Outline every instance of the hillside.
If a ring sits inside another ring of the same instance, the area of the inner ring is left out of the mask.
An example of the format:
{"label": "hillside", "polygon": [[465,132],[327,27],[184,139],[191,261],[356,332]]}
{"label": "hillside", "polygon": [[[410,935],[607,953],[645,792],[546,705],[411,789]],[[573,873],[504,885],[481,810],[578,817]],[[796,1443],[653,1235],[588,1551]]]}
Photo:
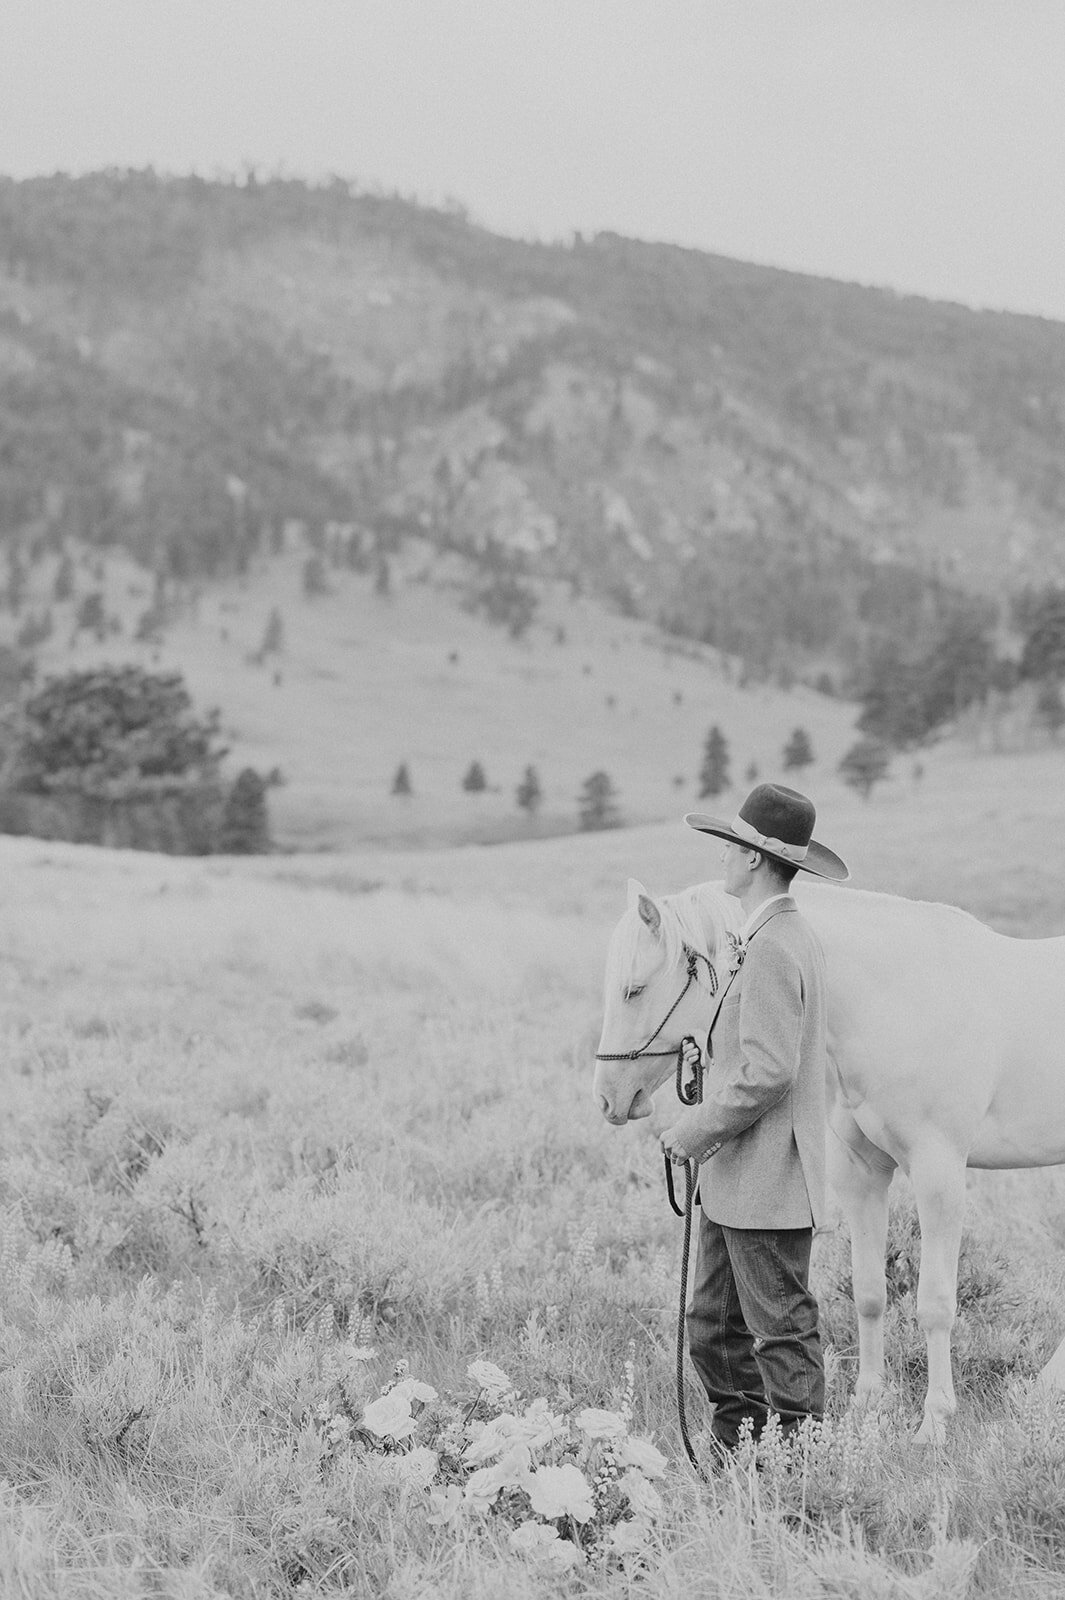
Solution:
{"label": "hillside", "polygon": [[[604,769],[615,784],[621,818],[628,824],[671,818],[696,806],[702,746],[711,723],[719,723],[730,745],[732,782],[741,787],[752,761],[765,775],[778,770],[784,743],[797,725],[809,731],[816,760],[810,772],[825,780],[852,739],[853,707],[799,684],[787,693],[772,685],[740,687],[735,662],[703,646],[684,644],[636,620],[610,616],[598,604],[559,585],[545,593],[535,619],[520,639],[461,607],[428,542],[409,541],[392,561],[389,593],[381,595],[373,576],[330,566],[327,593],[308,598],[302,582],[306,550],[254,558],[245,574],[181,591],[158,638],[137,639],[139,623],[153,603],[150,579],[126,556],[87,553],[74,565],[70,598],[54,600],[58,558],[44,556],[27,578],[21,617],[51,616],[52,629],[35,649],[37,678],[102,662],[133,661],[151,670],[181,670],[200,710],[220,706],[231,772],[249,763],[265,774],[278,767],[285,782],[271,791],[270,806],[279,844],[310,849],[534,838],[577,828],[577,796],[589,774]],[[542,807],[531,820],[516,807],[515,791],[528,764],[535,766],[543,792]],[[107,624],[101,637],[75,623],[89,595],[99,595]],[[263,658],[260,651],[272,609],[281,616],[282,646]],[[482,793],[465,793],[461,783],[472,761],[482,762],[488,786]],[[400,762],[407,763],[414,792],[408,797],[391,796],[391,784]],[[0,642],[15,639],[20,622],[0,614]],[[464,564],[453,558],[453,582],[461,593]]]}
{"label": "hillside", "polygon": [[372,565],[414,532],[439,552],[461,550],[488,568],[564,581],[626,613],[737,654],[757,676],[797,671],[846,683],[883,636],[920,634],[960,586],[992,595],[1065,576],[1065,327],[1033,318],[985,314],[608,235],[551,247],[498,238],[463,219],[336,183],[318,190],[290,180],[233,184],[112,173],[0,184],[0,529],[9,541],[56,547],[65,536],[124,545],[144,565],[182,577],[233,574],[294,526],[347,541],[354,564]]}

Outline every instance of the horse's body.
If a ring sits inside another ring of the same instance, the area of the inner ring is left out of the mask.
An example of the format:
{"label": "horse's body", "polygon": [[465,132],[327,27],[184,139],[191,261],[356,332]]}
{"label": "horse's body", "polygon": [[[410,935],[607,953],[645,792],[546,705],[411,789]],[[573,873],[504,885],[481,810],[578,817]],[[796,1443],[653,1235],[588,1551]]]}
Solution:
{"label": "horse's body", "polygon": [[[997,1168],[1049,1165],[1065,1161],[1065,937],[1033,941],[1006,938],[955,908],[796,880],[797,902],[824,945],[829,987],[828,1176],[850,1226],[855,1300],[859,1324],[858,1398],[873,1396],[884,1381],[883,1331],[888,1190],[897,1166],[913,1183],[923,1240],[916,1311],[928,1345],[928,1387],[919,1439],[936,1439],[955,1407],[950,1354],[967,1166]],[[635,884],[610,948],[601,1054],[639,1050],[680,990],[686,968],[676,949],[687,946],[714,961],[733,903],[711,882],[652,903]],[[649,1112],[651,1095],[674,1069],[670,1058],[642,1056],[597,1064],[594,1089],[603,1113],[616,1125]],[[673,1012],[655,1047],[673,1047],[688,1033],[703,1037],[714,1004],[705,978],[699,977]],[[1055,1378],[1056,1356],[1046,1371]]]}

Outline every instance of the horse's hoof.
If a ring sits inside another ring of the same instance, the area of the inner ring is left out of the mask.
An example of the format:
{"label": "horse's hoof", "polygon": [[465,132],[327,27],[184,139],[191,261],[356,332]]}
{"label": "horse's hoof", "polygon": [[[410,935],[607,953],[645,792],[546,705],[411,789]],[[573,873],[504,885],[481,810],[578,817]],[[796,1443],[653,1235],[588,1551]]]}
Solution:
{"label": "horse's hoof", "polygon": [[946,1424],[942,1419],[926,1414],[924,1420],[915,1437],[915,1443],[925,1448],[938,1447],[944,1445],[946,1438]]}

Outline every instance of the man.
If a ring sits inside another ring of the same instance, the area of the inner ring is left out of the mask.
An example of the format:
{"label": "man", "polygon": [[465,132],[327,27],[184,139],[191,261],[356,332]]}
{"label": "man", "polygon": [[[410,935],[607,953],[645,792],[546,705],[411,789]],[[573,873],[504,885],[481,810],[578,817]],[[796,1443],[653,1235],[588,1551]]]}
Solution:
{"label": "man", "polygon": [[808,1282],[812,1236],[824,1213],[826,1018],[824,959],[819,942],[788,891],[798,870],[842,883],[850,874],[842,860],[812,838],[816,809],[805,796],[768,782],[754,788],[731,823],[698,814],[685,817],[691,827],[723,839],[724,889],[738,899],[747,917],[737,954],[741,964],[726,991],[708,1037],[704,1098],[660,1136],[670,1160],[705,1162],[699,1173],[701,1204],[697,1261],[687,1324],[691,1358],[714,1410],[712,1431],[722,1453],[735,1448],[745,1419],[758,1437],[770,1410],[779,1414],[784,1433],[824,1411],[824,1373],[816,1303]]}

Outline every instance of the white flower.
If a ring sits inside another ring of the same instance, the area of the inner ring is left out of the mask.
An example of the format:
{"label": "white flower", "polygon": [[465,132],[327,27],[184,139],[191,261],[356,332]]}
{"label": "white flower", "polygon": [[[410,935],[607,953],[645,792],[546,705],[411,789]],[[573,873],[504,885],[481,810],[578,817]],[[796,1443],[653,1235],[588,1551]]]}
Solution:
{"label": "white flower", "polygon": [[481,1468],[470,1476],[465,1487],[465,1499],[475,1510],[486,1512],[492,1505],[503,1488],[524,1486],[530,1463],[529,1451],[517,1446],[492,1465]]}
{"label": "white flower", "polygon": [[404,1397],[412,1401],[418,1401],[422,1403],[429,1403],[437,1398],[437,1391],[429,1385],[414,1378],[405,1378],[393,1387],[390,1393]]}
{"label": "white flower", "polygon": [[524,1486],[529,1494],[533,1509],[540,1516],[548,1520],[568,1515],[580,1523],[590,1520],[594,1513],[591,1487],[579,1469],[569,1463],[558,1466],[544,1466],[529,1474]]}
{"label": "white flower", "polygon": [[619,1413],[597,1408],[585,1408],[576,1418],[577,1427],[591,1438],[608,1439],[621,1438],[626,1432],[626,1419]]}
{"label": "white flower", "polygon": [[463,1502],[463,1490],[457,1485],[450,1485],[441,1489],[430,1489],[430,1513],[426,1519],[430,1525],[441,1526],[454,1518],[460,1512]]}
{"label": "white flower", "polygon": [[367,1362],[376,1358],[377,1354],[376,1349],[366,1346],[350,1347],[349,1353],[352,1359],[359,1362]]}
{"label": "white flower", "polygon": [[439,1465],[437,1453],[428,1447],[421,1445],[396,1458],[395,1462],[397,1475],[401,1481],[409,1487],[423,1490],[429,1487],[436,1474]]}
{"label": "white flower", "polygon": [[661,1512],[663,1503],[657,1489],[634,1468],[630,1468],[619,1480],[619,1487],[626,1496],[635,1513],[647,1518],[653,1518]]}
{"label": "white flower", "polygon": [[491,1402],[513,1392],[513,1385],[509,1377],[495,1364],[486,1360],[476,1360],[467,1367],[467,1374]]}
{"label": "white flower", "polygon": [[484,1463],[498,1455],[512,1443],[519,1431],[519,1420],[511,1413],[502,1413],[480,1427],[473,1440],[463,1452],[463,1459],[471,1464]]}
{"label": "white flower", "polygon": [[568,1425],[564,1417],[552,1413],[546,1399],[539,1398],[529,1404],[520,1420],[519,1429],[520,1435],[531,1450],[536,1451],[557,1439],[568,1434]]}
{"label": "white flower", "polygon": [[558,1531],[552,1526],[529,1518],[510,1533],[508,1542],[513,1549],[529,1553],[540,1550],[545,1545],[553,1543],[559,1539]]}
{"label": "white flower", "polygon": [[646,1551],[650,1536],[650,1527],[638,1517],[619,1522],[612,1527],[608,1536],[609,1542],[614,1552],[621,1557],[641,1554]]}
{"label": "white flower", "polygon": [[629,1436],[621,1445],[618,1452],[618,1459],[622,1465],[634,1467],[646,1477],[655,1478],[663,1475],[667,1466],[667,1459],[653,1444],[650,1440],[642,1436]]}
{"label": "white flower", "polygon": [[542,1553],[545,1559],[552,1565],[561,1570],[571,1569],[583,1561],[583,1555],[576,1545],[567,1540],[558,1539],[543,1546]]}
{"label": "white flower", "polygon": [[363,1412],[363,1425],[379,1437],[391,1437],[394,1441],[409,1437],[417,1425],[411,1414],[411,1399],[396,1390],[392,1390],[387,1394],[367,1404]]}

